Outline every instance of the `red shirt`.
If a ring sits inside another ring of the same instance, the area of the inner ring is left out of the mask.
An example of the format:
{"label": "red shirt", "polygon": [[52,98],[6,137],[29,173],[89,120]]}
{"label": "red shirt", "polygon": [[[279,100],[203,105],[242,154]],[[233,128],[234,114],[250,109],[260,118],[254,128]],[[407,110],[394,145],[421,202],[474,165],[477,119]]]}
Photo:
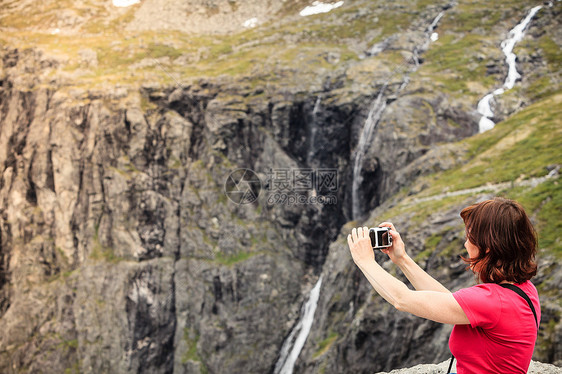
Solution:
{"label": "red shirt", "polygon": [[[527,302],[515,292],[493,283],[487,283],[460,290],[452,294],[470,320],[470,325],[455,325],[450,337],[449,344],[451,352],[457,360],[457,374],[496,373],[500,374],[517,373],[526,374],[529,367],[537,335],[537,328],[533,314]],[[517,284],[529,297],[535,308],[539,322],[541,316],[539,300],[537,290],[529,280],[521,284]]]}

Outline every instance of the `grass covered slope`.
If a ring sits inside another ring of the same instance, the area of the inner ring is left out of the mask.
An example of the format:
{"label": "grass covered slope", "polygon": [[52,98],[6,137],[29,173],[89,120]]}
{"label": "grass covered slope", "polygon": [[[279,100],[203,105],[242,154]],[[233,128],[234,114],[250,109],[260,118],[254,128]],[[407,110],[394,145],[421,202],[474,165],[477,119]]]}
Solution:
{"label": "grass covered slope", "polygon": [[[225,74],[231,76],[261,76],[262,80],[288,80],[288,76],[277,76],[282,71],[297,72],[301,75],[330,71],[358,63],[361,56],[376,43],[400,33],[422,32],[447,2],[436,2],[419,1],[414,4],[405,0],[391,2],[367,0],[346,1],[344,5],[330,12],[306,17],[299,16],[299,12],[311,2],[295,0],[283,3],[282,9],[257,27],[231,33],[213,35],[195,34],[176,29],[146,30],[133,30],[129,26],[142,5],[138,4],[127,8],[117,8],[93,2],[73,3],[66,1],[47,1],[37,5],[28,1],[17,7],[6,7],[0,14],[0,44],[16,46],[20,48],[38,48],[62,61],[63,70],[80,79],[82,85],[95,85],[103,82],[129,84],[150,80],[171,84],[199,77],[214,77]],[[404,41],[393,40],[394,46],[376,57],[389,65],[395,65],[397,52],[405,50]],[[96,58],[92,64],[84,55],[92,56],[94,51]]]}
{"label": "grass covered slope", "polygon": [[[507,71],[500,43],[514,26],[521,21],[533,6],[543,5],[527,29],[523,40],[517,43],[513,51],[517,56],[517,70],[523,76],[516,83],[514,88],[495,98],[496,127],[492,130],[435,150],[433,157],[451,157],[453,168],[420,177],[394,197],[391,204],[381,206],[373,214],[386,220],[392,217],[407,218],[414,231],[433,218],[436,212],[453,211],[486,196],[502,196],[520,201],[531,216],[539,234],[540,253],[562,257],[560,230],[562,226],[562,191],[557,177],[562,163],[562,142],[560,70],[561,58],[557,16],[562,10],[562,4],[556,1],[551,4],[531,3],[515,0],[502,3],[463,1],[447,11],[438,27],[439,39],[431,44],[424,56],[424,62],[412,77],[412,85],[422,87],[430,86],[437,91],[471,104],[475,111],[477,103],[484,95],[503,85]],[[443,254],[457,256],[462,249],[463,226],[457,222],[454,227],[446,227],[440,232],[430,234],[420,248],[419,258],[426,258],[437,249]],[[452,243],[442,238],[450,230],[457,232]],[[416,164],[431,162],[430,157],[422,157]]]}
{"label": "grass covered slope", "polygon": [[[505,57],[501,49],[500,42],[506,38],[509,31],[523,20],[532,7],[541,4],[542,8],[531,21],[526,30],[524,39],[517,43],[513,51],[517,56],[518,71],[523,73],[522,81],[518,82],[514,88],[505,94],[501,100],[509,101],[521,96],[527,97],[533,100],[555,93],[560,83],[560,40],[557,40],[556,21],[552,22],[552,28],[547,27],[549,17],[557,18],[562,8],[560,2],[553,2],[551,6],[536,1],[530,2],[513,0],[497,2],[462,1],[447,11],[437,27],[439,39],[431,44],[430,48],[424,56],[424,63],[416,74],[419,79],[433,82],[437,89],[452,96],[472,101],[475,107],[478,100],[491,91],[502,86],[506,76]],[[542,56],[544,63],[536,63],[537,56]]]}
{"label": "grass covered slope", "polygon": [[[63,86],[88,88],[112,85],[139,85],[148,82],[176,86],[204,77],[226,76],[249,79],[252,85],[301,85],[307,87],[318,87],[322,76],[345,74],[347,86],[383,80],[392,72],[401,74],[410,68],[411,50],[421,42],[413,36],[422,34],[439,12],[450,4],[445,1],[413,1],[351,0],[328,13],[301,17],[298,12],[311,2],[297,0],[284,2],[278,12],[256,27],[230,33],[213,35],[195,34],[176,29],[136,30],[130,27],[142,5],[138,4],[125,8],[115,8],[108,2],[85,1],[81,3],[46,1],[38,5],[28,1],[0,10],[0,45],[14,46],[20,49],[36,48],[57,59],[59,65],[46,70],[44,84],[51,85],[55,82]],[[446,10],[436,29],[440,36],[422,57],[424,62],[411,78],[411,87],[430,88],[475,106],[479,98],[501,85],[504,78],[504,58],[498,45],[507,31],[518,23],[530,8],[541,3],[516,0],[462,1]],[[516,94],[533,100],[552,93],[552,85],[559,80],[559,48],[548,30],[540,39],[526,40],[516,53],[524,52],[529,57],[536,53],[548,60],[546,68],[524,67],[533,82],[504,95],[508,98]],[[374,44],[387,41],[387,48],[375,56],[364,58]],[[556,1],[553,8],[560,10],[562,4]]]}
{"label": "grass covered slope", "polygon": [[445,211],[454,206],[475,200],[484,195],[495,195],[515,199],[521,202],[533,220],[539,234],[539,245],[542,252],[555,254],[558,258],[562,257],[562,241],[560,237],[562,226],[562,187],[557,172],[562,164],[562,127],[560,123],[562,112],[562,92],[539,101],[522,110],[503,122],[498,123],[494,129],[459,142],[454,146],[463,150],[462,155],[463,161],[452,169],[420,177],[410,187],[406,188],[392,199],[395,203],[393,207],[376,215],[382,217],[391,217],[412,213],[413,224],[427,221],[431,215],[437,211]]}

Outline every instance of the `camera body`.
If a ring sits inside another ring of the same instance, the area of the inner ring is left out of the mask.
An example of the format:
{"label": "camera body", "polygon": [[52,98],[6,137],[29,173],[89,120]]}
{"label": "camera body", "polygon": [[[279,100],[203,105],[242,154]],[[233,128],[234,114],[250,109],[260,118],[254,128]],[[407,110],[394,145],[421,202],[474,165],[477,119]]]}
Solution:
{"label": "camera body", "polygon": [[369,235],[371,240],[371,244],[373,248],[383,248],[392,246],[392,237],[390,234],[390,228],[386,227],[377,227],[369,229]]}

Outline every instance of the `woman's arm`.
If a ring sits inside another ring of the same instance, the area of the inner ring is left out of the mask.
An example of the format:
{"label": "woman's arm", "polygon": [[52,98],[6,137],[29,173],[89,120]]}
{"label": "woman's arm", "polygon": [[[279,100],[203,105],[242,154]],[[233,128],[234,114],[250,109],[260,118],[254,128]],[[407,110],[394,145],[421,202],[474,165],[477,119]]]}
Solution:
{"label": "woman's arm", "polygon": [[381,249],[381,251],[387,254],[390,258],[401,270],[417,291],[423,290],[450,293],[450,291],[439,282],[432,277],[411,259],[405,251],[405,246],[400,235],[396,230],[393,224],[389,222],[383,222],[379,227],[387,227],[391,229],[390,233],[392,237],[393,245],[390,247]]}
{"label": "woman's arm", "polygon": [[357,229],[354,228],[348,238],[348,242],[351,252],[354,261],[369,281],[375,290],[386,300],[399,310],[409,312],[417,316],[438,322],[452,324],[469,324],[469,319],[451,293],[432,291],[412,291],[403,283],[391,275],[375,262],[367,227]]}

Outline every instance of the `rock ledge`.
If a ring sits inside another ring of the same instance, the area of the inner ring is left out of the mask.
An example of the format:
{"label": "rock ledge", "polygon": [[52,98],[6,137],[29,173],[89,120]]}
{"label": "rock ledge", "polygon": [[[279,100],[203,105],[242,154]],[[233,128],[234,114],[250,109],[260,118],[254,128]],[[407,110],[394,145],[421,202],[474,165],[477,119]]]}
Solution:
{"label": "rock ledge", "polygon": [[[409,374],[442,374],[446,373],[449,365],[449,359],[439,364],[423,364],[414,366],[410,368],[396,369],[389,372],[380,372],[375,374],[402,374],[400,373]],[[532,361],[528,370],[528,374],[562,374],[562,368],[556,366],[535,361]],[[454,366],[452,372],[456,372],[455,367]]]}

